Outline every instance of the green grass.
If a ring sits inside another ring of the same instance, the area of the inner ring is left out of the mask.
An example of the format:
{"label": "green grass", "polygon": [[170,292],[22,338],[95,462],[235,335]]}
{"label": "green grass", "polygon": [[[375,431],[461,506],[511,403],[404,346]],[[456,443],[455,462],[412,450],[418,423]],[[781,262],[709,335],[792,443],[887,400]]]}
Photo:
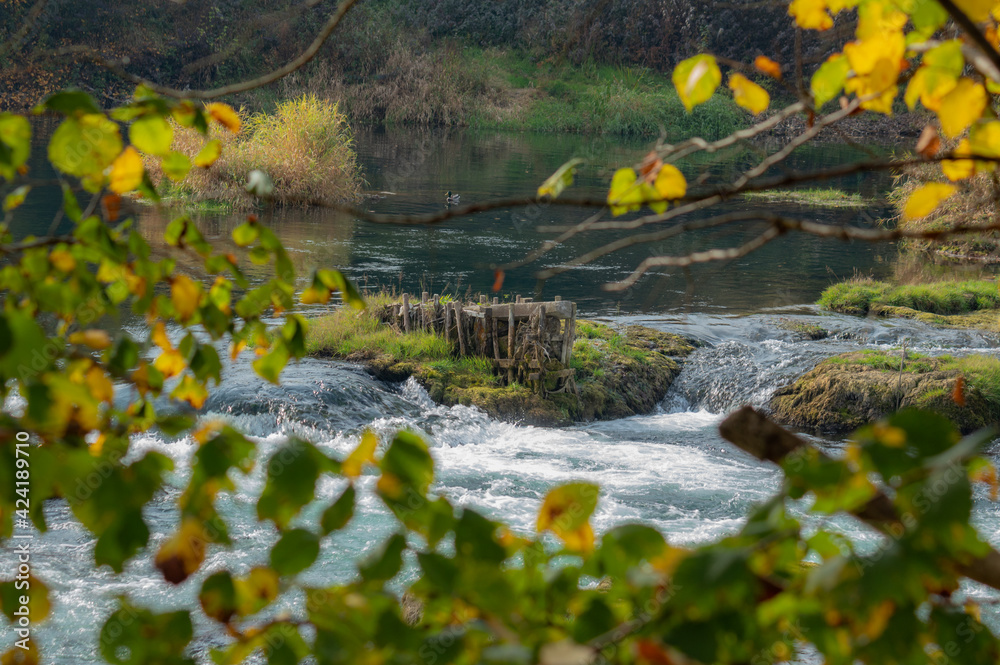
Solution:
{"label": "green grass", "polygon": [[451,358],[452,352],[451,345],[438,335],[417,331],[403,336],[382,324],[370,312],[373,303],[369,302],[369,310],[360,313],[344,308],[329,316],[317,318],[310,321],[309,332],[306,342],[307,353],[347,358],[367,359],[380,355],[387,355],[400,360],[452,362]]}
{"label": "green grass", "polygon": [[940,282],[925,284],[895,286],[890,283],[861,278],[851,280],[834,285],[825,290],[818,301],[822,307],[843,313],[864,315],[877,306],[897,307],[939,315],[955,315],[1000,308],[1000,291],[995,281],[989,280],[954,282]]}
{"label": "green grass", "polygon": [[793,203],[807,206],[837,208],[855,208],[864,207],[871,204],[858,194],[830,188],[816,188],[814,189],[773,190],[757,192],[748,192],[743,195],[747,199],[783,203]]}

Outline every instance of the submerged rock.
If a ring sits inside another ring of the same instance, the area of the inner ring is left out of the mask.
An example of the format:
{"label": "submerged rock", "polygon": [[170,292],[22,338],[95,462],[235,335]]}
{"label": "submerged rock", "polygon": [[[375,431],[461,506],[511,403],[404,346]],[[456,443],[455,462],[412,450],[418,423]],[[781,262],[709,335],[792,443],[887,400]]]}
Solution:
{"label": "submerged rock", "polygon": [[[958,358],[943,356],[934,358],[911,353],[903,360],[900,353],[890,354],[873,351],[862,351],[843,354],[827,359],[792,384],[777,391],[769,403],[773,418],[781,424],[819,434],[844,435],[864,425],[878,420],[901,408],[914,407],[937,412],[951,419],[964,434],[1000,421],[1000,360],[989,356],[975,355]],[[960,375],[965,386],[955,391]]]}

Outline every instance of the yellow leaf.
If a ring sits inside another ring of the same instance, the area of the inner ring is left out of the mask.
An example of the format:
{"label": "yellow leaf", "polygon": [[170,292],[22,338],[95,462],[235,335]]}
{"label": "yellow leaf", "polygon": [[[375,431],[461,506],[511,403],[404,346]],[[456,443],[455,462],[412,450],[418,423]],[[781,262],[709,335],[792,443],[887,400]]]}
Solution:
{"label": "yellow leaf", "polygon": [[185,275],[179,275],[173,278],[171,285],[171,301],[179,318],[183,321],[189,320],[197,310],[202,292],[202,287],[200,283],[196,282]]}
{"label": "yellow leaf", "polygon": [[782,72],[781,65],[775,61],[763,55],[760,55],[755,58],[754,65],[758,71],[778,80],[782,80]]}
{"label": "yellow leaf", "polygon": [[331,296],[331,292],[327,289],[320,289],[310,286],[301,293],[300,298],[300,302],[303,304],[326,304],[329,300]]}
{"label": "yellow leaf", "polygon": [[222,103],[216,102],[205,105],[205,109],[215,121],[222,125],[233,133],[239,133],[241,126],[241,121],[239,116],[229,105]]}
{"label": "yellow leaf", "polygon": [[721,72],[714,57],[707,55],[699,55],[685,60],[678,64],[673,73],[672,80],[679,96],[687,111],[691,112],[694,107],[707,101],[711,98],[722,79]]}
{"label": "yellow leaf", "polygon": [[827,7],[830,12],[834,14],[846,9],[851,9],[858,6],[860,0],[827,0]]}
{"label": "yellow leaf", "polygon": [[673,200],[683,198],[686,194],[686,181],[682,173],[674,166],[670,164],[664,164],[660,169],[654,184],[658,197],[667,200]]}
{"label": "yellow leaf", "polygon": [[979,123],[974,125],[970,133],[968,141],[962,141],[968,145],[969,152],[967,154],[973,154],[984,157],[1000,158],[1000,121],[994,121]]}
{"label": "yellow leaf", "polygon": [[598,486],[587,483],[572,483],[555,488],[548,493],[539,512],[536,528],[538,532],[549,530],[562,539],[566,547],[574,551],[590,551],[593,547],[593,532],[589,523],[589,519],[597,504]]}
{"label": "yellow leaf", "polygon": [[608,201],[613,215],[617,216],[626,212],[640,209],[644,199],[642,192],[637,181],[638,177],[636,171],[631,168],[621,168],[613,175],[608,197]]}
{"label": "yellow leaf", "polygon": [[124,194],[135,190],[142,182],[144,169],[141,157],[133,147],[129,146],[112,162],[109,189],[118,194]]}
{"label": "yellow leaf", "polygon": [[77,344],[84,345],[96,350],[102,350],[111,346],[111,338],[105,330],[91,329],[72,333],[67,340],[72,344]]}
{"label": "yellow leaf", "polygon": [[71,272],[75,269],[76,265],[75,259],[71,253],[62,249],[55,249],[50,253],[49,258],[50,261],[55,268],[66,273]]}
{"label": "yellow leaf", "polygon": [[209,168],[218,159],[221,154],[222,149],[221,142],[217,139],[213,139],[208,141],[194,158],[194,164],[201,168]]}
{"label": "yellow leaf", "polygon": [[174,348],[166,334],[164,323],[162,321],[156,323],[153,327],[150,337],[151,341],[163,350],[168,352]]}
{"label": "yellow leaf", "polygon": [[180,382],[170,394],[172,398],[188,402],[194,409],[200,409],[204,404],[208,397],[208,392],[204,386],[199,383],[190,375],[185,375]]}
{"label": "yellow leaf", "polygon": [[900,33],[909,20],[907,14],[897,9],[888,2],[880,1],[870,2],[860,4],[858,25],[856,31],[857,38],[861,40],[879,39],[886,33]]}
{"label": "yellow leaf", "polygon": [[193,518],[185,518],[177,532],[163,543],[155,558],[155,565],[161,572],[166,580],[174,584],[180,584],[199,568],[205,557],[205,546],[209,539],[204,529],[199,521]]}
{"label": "yellow leaf", "polygon": [[348,456],[344,461],[342,465],[342,474],[350,478],[355,478],[361,475],[364,463],[375,463],[375,453],[377,446],[377,439],[374,433],[370,430],[366,429],[363,433],[359,444]]}
{"label": "yellow leaf", "polygon": [[798,26],[805,29],[826,30],[833,26],[833,20],[827,12],[827,4],[825,0],[792,0],[787,12],[795,19]]}
{"label": "yellow leaf", "polygon": [[934,211],[940,203],[955,193],[957,187],[949,184],[933,182],[922,186],[913,193],[906,202],[903,213],[904,219],[913,220],[925,217]]}
{"label": "yellow leaf", "polygon": [[91,394],[96,400],[110,403],[112,401],[114,394],[113,384],[103,369],[95,365],[86,374],[85,382]]}
{"label": "yellow leaf", "polygon": [[846,57],[841,54],[835,54],[829,58],[819,67],[812,77],[810,87],[817,110],[842,92],[850,69],[850,64]]}
{"label": "yellow leaf", "polygon": [[[955,160],[943,160],[941,164],[942,171],[947,178],[952,182],[968,178],[975,174],[976,170],[976,164],[973,160],[967,159],[957,159]],[[968,139],[962,139],[959,144],[953,152],[957,156],[964,156],[972,154],[970,144]]]}
{"label": "yellow leaf", "polygon": [[963,77],[957,83],[954,89],[942,98],[938,115],[943,132],[947,138],[955,138],[964,132],[973,122],[981,117],[987,105],[987,93],[982,85],[968,78]]}
{"label": "yellow leaf", "polygon": [[757,115],[767,109],[770,103],[770,96],[766,90],[743,75],[735,72],[730,77],[728,85],[734,94],[734,99],[737,105]]}
{"label": "yellow leaf", "polygon": [[163,374],[164,378],[169,378],[180,374],[186,367],[186,362],[178,350],[171,349],[165,351],[158,356],[153,364],[154,368]]}

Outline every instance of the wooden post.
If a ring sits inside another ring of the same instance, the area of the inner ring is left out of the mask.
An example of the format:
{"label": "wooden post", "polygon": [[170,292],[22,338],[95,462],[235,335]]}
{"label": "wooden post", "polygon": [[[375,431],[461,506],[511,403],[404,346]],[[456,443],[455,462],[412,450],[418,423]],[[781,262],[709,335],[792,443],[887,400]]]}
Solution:
{"label": "wooden post", "polygon": [[411,331],[410,318],[409,294],[404,292],[403,297],[402,312],[404,329],[407,334]]}
{"label": "wooden post", "polygon": [[421,297],[420,316],[420,326],[422,330],[426,328],[427,321],[426,310],[426,305],[428,298],[428,292],[423,292]]}
{"label": "wooden post", "polygon": [[433,294],[431,305],[431,330],[436,333],[439,318],[439,294]]}
{"label": "wooden post", "polygon": [[508,365],[508,383],[513,383],[514,377],[514,369],[513,365],[515,336],[515,328],[514,305],[512,302],[508,307],[508,360],[510,361]]}
{"label": "wooden post", "polygon": [[446,342],[450,343],[451,314],[451,308],[445,303],[444,310],[444,334]]}
{"label": "wooden post", "polygon": [[462,315],[463,311],[463,306],[459,303],[455,301],[454,308],[458,330],[457,334],[460,347],[460,354],[464,357],[466,354],[466,345],[465,341],[463,317]]}
{"label": "wooden post", "polygon": [[562,298],[558,295],[554,297],[554,301],[557,302],[561,302]]}
{"label": "wooden post", "polygon": [[573,303],[571,309],[571,317],[568,323],[568,331],[567,335],[568,341],[567,349],[565,353],[565,357],[564,366],[569,368],[571,360],[573,346],[575,342],[576,319],[577,315],[577,307],[575,303]]}
{"label": "wooden post", "polygon": [[498,335],[498,327],[496,319],[493,315],[492,309],[491,307],[488,311],[489,319],[491,323],[491,332],[493,352],[495,361],[499,361],[500,357]]}
{"label": "wooden post", "polygon": [[522,301],[522,297],[520,296],[516,296],[516,299],[515,304],[520,304]]}
{"label": "wooden post", "polygon": [[494,296],[492,302],[493,306],[498,306],[499,302],[499,298]]}

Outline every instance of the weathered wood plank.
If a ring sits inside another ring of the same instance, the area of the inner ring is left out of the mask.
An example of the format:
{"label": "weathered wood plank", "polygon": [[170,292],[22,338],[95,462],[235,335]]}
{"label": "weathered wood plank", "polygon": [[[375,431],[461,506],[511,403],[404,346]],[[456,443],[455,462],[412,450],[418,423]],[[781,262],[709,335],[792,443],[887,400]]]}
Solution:
{"label": "weathered wood plank", "polygon": [[466,354],[466,344],[464,330],[464,324],[462,315],[464,309],[455,302],[454,307],[457,327],[458,329],[457,335],[459,340],[460,350],[460,354],[465,357]]}
{"label": "weathered wood plank", "polygon": [[409,295],[408,293],[403,293],[403,303],[402,308],[404,328],[405,332],[407,333],[411,332],[410,318]]}

